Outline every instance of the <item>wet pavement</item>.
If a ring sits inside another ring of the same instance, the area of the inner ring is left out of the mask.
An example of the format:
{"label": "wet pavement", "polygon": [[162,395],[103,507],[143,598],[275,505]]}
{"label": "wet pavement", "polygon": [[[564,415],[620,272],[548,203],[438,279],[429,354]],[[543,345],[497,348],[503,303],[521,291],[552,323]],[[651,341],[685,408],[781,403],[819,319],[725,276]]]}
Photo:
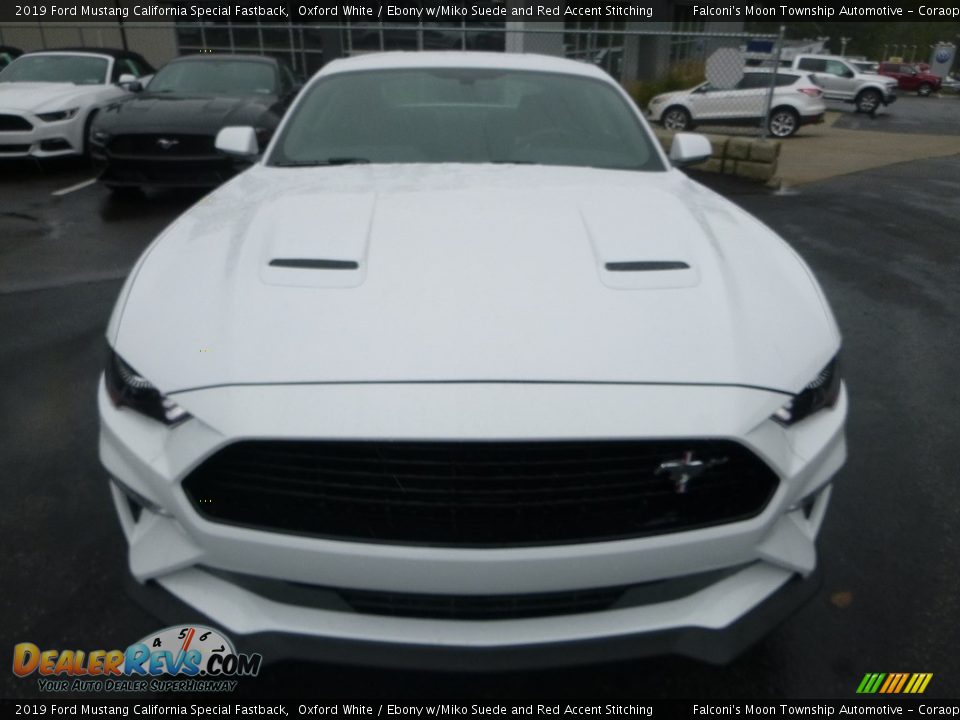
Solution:
{"label": "wet pavement", "polygon": [[[945,92],[921,98],[914,93],[899,91],[898,100],[893,104],[883,108],[874,115],[855,112],[851,104],[828,102],[828,109],[841,111],[841,116],[833,126],[839,128],[853,130],[864,130],[888,133],[938,135],[960,135],[960,94]],[[888,142],[897,142],[896,138],[888,138]]]}
{"label": "wet pavement", "polygon": [[[864,672],[933,672],[928,698],[960,695],[960,629],[960,489],[957,442],[960,412],[960,156],[900,164],[806,185],[792,193],[775,193],[710,175],[702,178],[780,232],[813,267],[831,301],[845,337],[844,367],[852,402],[849,429],[850,460],[839,478],[821,538],[822,590],[804,609],[730,666],[719,668],[671,658],[555,671],[470,676],[371,670],[307,664],[278,664],[240,685],[245,697],[470,698],[838,697],[851,698]],[[53,196],[91,177],[83,163],[65,163],[42,170],[31,164],[0,165],[0,488],[0,572],[6,591],[0,594],[0,652],[10,652],[14,642],[29,641],[49,648],[121,648],[161,626],[124,595],[125,551],[96,452],[95,386],[105,351],[103,332],[122,279],[146,244],[199,195],[151,194],[142,202],[117,201],[96,185]],[[0,697],[38,696],[36,684],[0,671]]]}

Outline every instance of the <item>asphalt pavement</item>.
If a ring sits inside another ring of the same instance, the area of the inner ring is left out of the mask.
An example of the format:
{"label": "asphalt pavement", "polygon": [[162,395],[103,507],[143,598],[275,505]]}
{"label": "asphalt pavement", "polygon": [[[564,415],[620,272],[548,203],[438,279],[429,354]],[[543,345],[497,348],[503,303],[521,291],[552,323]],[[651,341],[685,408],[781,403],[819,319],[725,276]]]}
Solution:
{"label": "asphalt pavement", "polygon": [[[853,130],[866,130],[878,132],[904,134],[949,135],[960,135],[960,95],[946,92],[925,97],[899,90],[898,100],[891,105],[883,108],[874,115],[853,112],[853,106],[842,103],[828,102],[828,109],[841,112],[841,116],[834,125],[839,128]],[[888,142],[896,142],[895,138],[889,138]]]}
{"label": "asphalt pavement", "polygon": [[[845,338],[843,364],[851,398],[848,464],[839,477],[820,543],[824,583],[821,592],[795,616],[727,668],[671,658],[544,672],[480,675],[384,671],[297,663],[276,664],[240,686],[241,697],[480,698],[850,698],[865,672],[933,672],[927,697],[960,696],[960,629],[960,483],[957,476],[960,415],[960,155],[898,164],[807,185],[785,194],[708,175],[700,177],[779,231],[813,267],[832,303]],[[121,648],[161,626],[124,594],[125,548],[97,457],[96,382],[106,352],[102,333],[123,278],[140,252],[163,227],[199,197],[195,194],[156,193],[139,202],[118,202],[96,184],[70,189],[91,177],[83,163],[65,163],[42,170],[32,164],[0,165],[0,493],[0,536],[5,551],[0,557],[0,650],[10,653],[13,643],[27,641],[49,648]],[[0,671],[0,697],[37,697],[36,683]]]}

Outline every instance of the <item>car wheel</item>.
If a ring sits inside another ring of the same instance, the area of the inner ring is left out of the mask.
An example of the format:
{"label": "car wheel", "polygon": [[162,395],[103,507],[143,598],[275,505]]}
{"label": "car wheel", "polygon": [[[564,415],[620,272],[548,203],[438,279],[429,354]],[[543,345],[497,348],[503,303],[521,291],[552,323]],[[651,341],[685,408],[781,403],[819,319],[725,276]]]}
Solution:
{"label": "car wheel", "polygon": [[664,111],[662,118],[662,123],[665,129],[680,131],[687,130],[692,128],[692,119],[689,112],[684,107],[674,106]]}
{"label": "car wheel", "polygon": [[92,110],[85,121],[83,132],[83,156],[89,158],[90,156],[91,135],[93,122],[99,110]]}
{"label": "car wheel", "polygon": [[925,97],[930,96],[933,89],[931,85],[927,83],[924,83],[919,86],[918,91],[917,90],[919,96]]}
{"label": "car wheel", "polygon": [[872,114],[876,112],[880,105],[882,100],[880,93],[874,89],[865,89],[857,97],[855,102],[857,111]]}
{"label": "car wheel", "polygon": [[796,133],[800,125],[800,119],[798,113],[791,108],[777,108],[771,112],[768,127],[770,134],[778,138],[784,138],[789,137]]}

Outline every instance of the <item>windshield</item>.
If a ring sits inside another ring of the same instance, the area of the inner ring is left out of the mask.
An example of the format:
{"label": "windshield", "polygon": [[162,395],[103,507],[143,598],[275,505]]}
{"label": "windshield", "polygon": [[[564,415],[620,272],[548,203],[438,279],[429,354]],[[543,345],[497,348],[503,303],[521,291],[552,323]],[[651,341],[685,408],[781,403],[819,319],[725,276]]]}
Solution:
{"label": "windshield", "polygon": [[611,85],[599,80],[569,75],[494,69],[414,69],[353,72],[332,75],[311,86],[293,112],[271,154],[268,164],[280,166],[363,162],[382,163],[526,163],[642,170],[665,170],[649,136],[626,100]]}
{"label": "windshield", "polygon": [[149,92],[166,93],[178,93],[194,95],[233,95],[276,94],[277,78],[272,64],[254,61],[218,60],[174,61],[157,72],[147,88]]}
{"label": "windshield", "polygon": [[107,78],[108,60],[104,58],[81,55],[41,55],[23,56],[13,62],[0,73],[0,82],[63,82],[81,85],[104,84]]}

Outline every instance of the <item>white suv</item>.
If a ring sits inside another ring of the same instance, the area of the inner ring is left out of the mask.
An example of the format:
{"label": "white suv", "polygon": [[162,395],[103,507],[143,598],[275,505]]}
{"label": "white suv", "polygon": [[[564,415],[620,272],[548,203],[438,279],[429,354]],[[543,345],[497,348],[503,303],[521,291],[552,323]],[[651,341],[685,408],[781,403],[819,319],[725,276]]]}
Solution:
{"label": "white suv", "polygon": [[770,69],[750,69],[745,72],[741,80],[734,88],[726,89],[717,88],[706,82],[691,89],[658,95],[651,100],[648,110],[649,120],[661,123],[665,128],[679,131],[688,130],[697,124],[758,125],[765,112],[767,99],[771,83],[775,85],[768,121],[769,134],[780,138],[792,136],[802,125],[822,122],[826,108],[823,101],[823,91],[808,74],[779,70],[773,79]]}
{"label": "white suv", "polygon": [[840,56],[810,55],[797,55],[791,62],[792,69],[810,73],[817,83],[823,88],[824,98],[830,100],[837,100],[855,104],[857,112],[875,113],[881,105],[888,105],[896,101],[897,80],[873,73],[869,74],[861,72],[849,61]]}

